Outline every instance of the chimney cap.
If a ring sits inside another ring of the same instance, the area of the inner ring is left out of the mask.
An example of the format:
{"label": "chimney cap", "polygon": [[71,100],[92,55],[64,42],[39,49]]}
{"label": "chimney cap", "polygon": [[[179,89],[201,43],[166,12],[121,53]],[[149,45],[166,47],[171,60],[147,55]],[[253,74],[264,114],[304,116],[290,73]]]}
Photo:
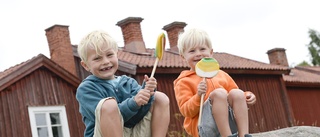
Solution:
{"label": "chimney cap", "polygon": [[268,54],[278,51],[285,51],[287,49],[281,48],[274,48],[272,49],[267,51],[267,55]]}
{"label": "chimney cap", "polygon": [[66,25],[62,25],[56,24],[46,29],[45,30],[45,31],[49,31],[51,29],[55,27],[67,27],[68,28],[70,26]]}
{"label": "chimney cap", "polygon": [[180,22],[177,21],[173,22],[169,24],[164,26],[163,29],[163,30],[167,30],[166,31],[176,27],[180,27],[184,28],[187,24],[184,22]]}
{"label": "chimney cap", "polygon": [[128,17],[120,21],[118,21],[116,25],[120,26],[120,27],[129,23],[139,23],[144,19],[140,17]]}

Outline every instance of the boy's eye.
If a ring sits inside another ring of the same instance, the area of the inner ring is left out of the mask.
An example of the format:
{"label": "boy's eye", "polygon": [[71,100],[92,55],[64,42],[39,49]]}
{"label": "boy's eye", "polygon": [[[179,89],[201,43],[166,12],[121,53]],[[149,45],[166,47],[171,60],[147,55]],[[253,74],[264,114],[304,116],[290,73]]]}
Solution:
{"label": "boy's eye", "polygon": [[98,60],[101,59],[101,56],[98,56],[94,58],[94,60]]}
{"label": "boy's eye", "polygon": [[108,55],[106,56],[110,57],[114,55],[113,53],[106,54]]}
{"label": "boy's eye", "polygon": [[189,50],[190,53],[195,52],[195,50]]}

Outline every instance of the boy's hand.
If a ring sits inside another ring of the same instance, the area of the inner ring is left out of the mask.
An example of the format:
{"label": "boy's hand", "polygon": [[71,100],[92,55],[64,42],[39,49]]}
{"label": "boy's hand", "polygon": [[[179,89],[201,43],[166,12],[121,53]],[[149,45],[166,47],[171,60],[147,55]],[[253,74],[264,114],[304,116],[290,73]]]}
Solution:
{"label": "boy's hand", "polygon": [[151,96],[154,95],[154,92],[157,86],[157,82],[155,78],[153,77],[149,78],[146,74],[144,77],[145,84],[145,88],[140,90],[134,98],[134,99],[138,105],[139,106],[141,106],[147,104]]}
{"label": "boy's hand", "polygon": [[145,89],[150,91],[150,96],[152,96],[153,95],[155,90],[157,86],[157,82],[155,78],[153,77],[149,78],[146,74],[144,77],[144,81],[146,82],[145,86],[144,90]]}
{"label": "boy's hand", "polygon": [[141,89],[134,98],[134,99],[139,107],[140,106],[147,104],[149,100],[151,95],[150,96],[150,91],[146,89]]}
{"label": "boy's hand", "polygon": [[198,86],[198,93],[196,93],[200,96],[203,94],[205,94],[207,89],[207,85],[205,79],[201,81]]}
{"label": "boy's hand", "polygon": [[248,105],[252,105],[255,104],[256,100],[256,96],[251,92],[250,91],[246,91],[245,93],[246,99],[246,101]]}

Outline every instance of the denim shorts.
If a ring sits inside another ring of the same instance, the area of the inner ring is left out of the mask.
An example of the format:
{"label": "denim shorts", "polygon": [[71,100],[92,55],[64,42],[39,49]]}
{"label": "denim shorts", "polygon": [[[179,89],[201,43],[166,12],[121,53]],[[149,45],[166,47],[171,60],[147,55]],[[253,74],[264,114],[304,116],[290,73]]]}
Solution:
{"label": "denim shorts", "polygon": [[[199,136],[202,137],[221,137],[213,116],[212,113],[212,105],[210,99],[210,98],[204,102],[202,110],[201,124],[198,126]],[[234,114],[232,109],[229,105],[229,123],[232,134],[237,134],[237,127],[236,122],[234,118]]]}

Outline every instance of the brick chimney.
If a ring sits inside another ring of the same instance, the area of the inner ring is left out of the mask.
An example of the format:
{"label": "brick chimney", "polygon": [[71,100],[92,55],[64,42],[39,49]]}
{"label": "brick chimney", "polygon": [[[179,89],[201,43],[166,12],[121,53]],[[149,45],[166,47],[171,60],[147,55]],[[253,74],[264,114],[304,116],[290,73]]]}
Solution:
{"label": "brick chimney", "polygon": [[124,40],[124,50],[130,52],[138,54],[147,54],[145,44],[142,35],[141,26],[140,24],[143,19],[144,18],[138,17],[129,17],[117,22],[116,26],[122,27],[121,28]]}
{"label": "brick chimney", "polygon": [[285,66],[289,67],[288,62],[286,55],[285,50],[284,48],[276,48],[272,49],[267,52],[269,59],[270,64],[279,65]]}
{"label": "brick chimney", "polygon": [[169,41],[170,48],[169,51],[176,53],[178,53],[178,46],[177,48],[178,37],[181,32],[184,32],[184,28],[187,24],[184,22],[180,22],[174,21],[176,22],[173,22],[163,27],[163,31],[164,30],[167,32]]}
{"label": "brick chimney", "polygon": [[68,27],[70,26],[58,25],[53,25],[53,26],[46,29],[45,30],[50,52],[51,60],[52,60],[65,69],[74,75],[77,76],[76,73],[75,63],[73,53]]}

